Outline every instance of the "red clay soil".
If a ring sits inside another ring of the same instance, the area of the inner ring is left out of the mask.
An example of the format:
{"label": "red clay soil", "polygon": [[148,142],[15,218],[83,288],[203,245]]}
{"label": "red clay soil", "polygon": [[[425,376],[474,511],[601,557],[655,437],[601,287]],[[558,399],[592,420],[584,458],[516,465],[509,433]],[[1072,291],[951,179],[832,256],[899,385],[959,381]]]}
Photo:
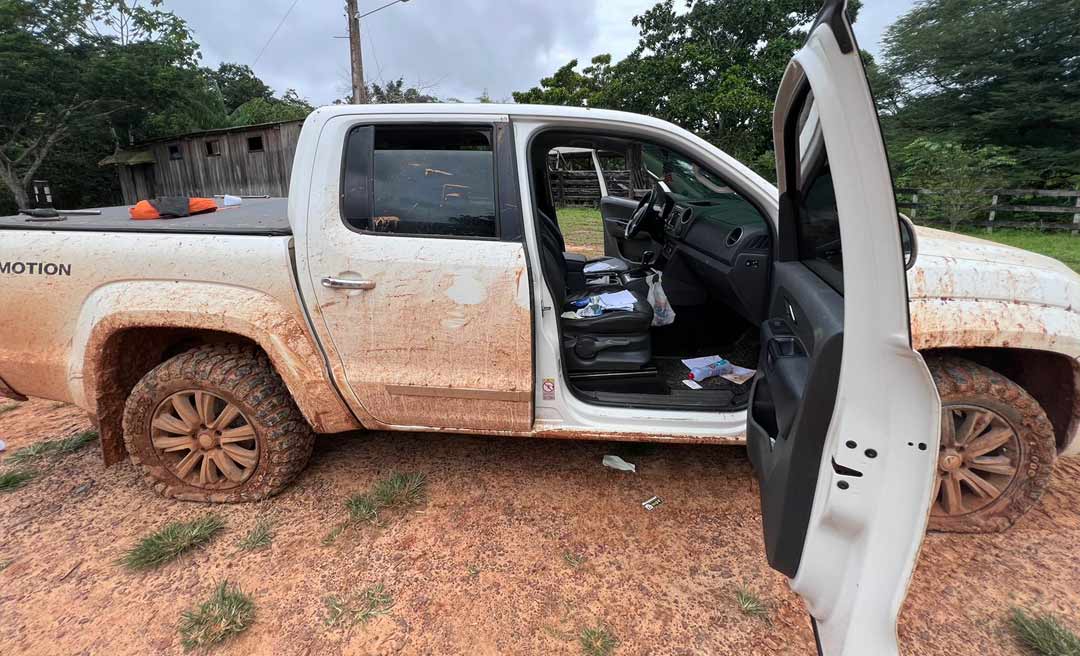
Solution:
{"label": "red clay soil", "polygon": [[[809,654],[815,652],[807,616],[782,575],[769,570],[763,557],[756,489],[743,449],[731,447],[632,445],[420,434],[365,433],[320,438],[310,466],[284,494],[261,504],[216,506],[159,499],[127,462],[104,470],[95,446],[36,465],[41,475],[20,489],[0,494],[0,564],[11,561],[0,573],[0,654],[182,654],[176,627],[181,613],[205,598],[224,579],[240,584],[257,603],[256,621],[248,631],[212,651],[223,654],[581,654],[576,635],[586,626],[605,625],[619,642],[614,654]],[[1049,495],[1008,533],[985,536],[933,535],[926,541],[899,630],[904,654],[1016,654],[1020,651],[1005,622],[1011,605],[1058,613],[1075,631],[1080,613],[1080,572],[1075,555],[1080,536],[1080,462],[1061,461]],[[171,520],[194,518],[212,509],[223,514],[228,528],[205,548],[149,573],[130,573],[114,562],[128,546]],[[345,517],[345,499],[394,471],[426,473],[429,493],[426,504],[379,527],[350,527],[329,547],[321,539]],[[79,409],[33,400],[0,416],[0,437],[13,449],[90,427]],[[328,628],[323,597],[362,589],[382,583],[395,599],[391,614],[348,628]],[[260,518],[271,518],[276,529],[271,548],[247,554],[235,545]],[[735,591],[744,586],[769,603],[767,619],[747,617],[736,606]],[[638,464],[637,475],[605,469],[599,462],[609,452]],[[659,509],[647,513],[640,503],[656,493],[664,499]],[[584,560],[574,567],[565,554]]]}

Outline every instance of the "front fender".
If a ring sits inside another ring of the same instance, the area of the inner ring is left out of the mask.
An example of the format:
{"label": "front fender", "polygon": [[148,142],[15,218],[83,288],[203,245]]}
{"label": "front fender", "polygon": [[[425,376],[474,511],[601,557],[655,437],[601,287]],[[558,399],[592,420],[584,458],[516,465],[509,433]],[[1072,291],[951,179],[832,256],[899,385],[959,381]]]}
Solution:
{"label": "front fender", "polygon": [[100,418],[103,410],[98,404],[110,391],[101,389],[106,367],[111,366],[105,352],[108,341],[121,331],[140,328],[172,328],[215,331],[234,334],[252,340],[265,351],[310,425],[318,432],[339,432],[360,427],[326,374],[323,360],[300,316],[272,297],[253,289],[216,283],[169,281],[125,281],[102,286],[89,295],[82,306],[73,337],[73,346],[68,372],[69,391],[77,404]]}
{"label": "front fender", "polygon": [[[1030,303],[993,300],[932,298],[917,298],[910,302],[912,339],[915,350],[997,348],[1033,350],[1060,354],[1072,359],[1074,372],[1078,372],[1077,359],[1080,355],[1080,314],[1072,309]],[[1063,442],[1062,456],[1080,454],[1080,407],[1073,408],[1071,421]],[[1080,373],[1074,374],[1075,398],[1080,399]]]}

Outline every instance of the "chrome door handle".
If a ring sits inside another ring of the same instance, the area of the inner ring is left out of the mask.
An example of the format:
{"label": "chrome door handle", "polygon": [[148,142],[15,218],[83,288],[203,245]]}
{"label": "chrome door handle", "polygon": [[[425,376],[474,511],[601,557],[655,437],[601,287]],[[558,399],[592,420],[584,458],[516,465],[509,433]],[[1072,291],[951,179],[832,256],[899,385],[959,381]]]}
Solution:
{"label": "chrome door handle", "polygon": [[321,283],[324,287],[336,289],[359,290],[370,290],[375,288],[375,282],[370,280],[342,279],[328,276],[321,279]]}

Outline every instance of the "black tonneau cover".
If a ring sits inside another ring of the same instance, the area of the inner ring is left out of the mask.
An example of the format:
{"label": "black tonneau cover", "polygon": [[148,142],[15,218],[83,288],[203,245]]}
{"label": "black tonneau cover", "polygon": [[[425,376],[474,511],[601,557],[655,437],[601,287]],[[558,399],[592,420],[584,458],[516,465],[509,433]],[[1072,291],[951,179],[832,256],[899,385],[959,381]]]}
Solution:
{"label": "black tonneau cover", "polygon": [[95,208],[101,210],[101,215],[65,215],[63,221],[50,220],[46,221],[36,220],[26,221],[31,218],[24,215],[0,216],[0,229],[17,229],[63,231],[129,232],[258,235],[291,235],[291,230],[288,220],[286,198],[259,198],[255,199],[244,199],[241,205],[224,208],[218,198],[219,209],[215,212],[180,218],[147,220],[131,220],[129,214],[130,206]]}

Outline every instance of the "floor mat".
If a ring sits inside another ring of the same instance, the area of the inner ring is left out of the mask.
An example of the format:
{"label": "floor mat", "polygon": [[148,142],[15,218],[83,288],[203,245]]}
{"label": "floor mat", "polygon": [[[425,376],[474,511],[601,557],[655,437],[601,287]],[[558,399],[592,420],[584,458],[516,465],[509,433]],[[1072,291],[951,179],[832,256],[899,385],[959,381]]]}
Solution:
{"label": "floor mat", "polygon": [[[658,375],[671,390],[684,392],[693,391],[682,382],[687,379],[689,369],[682,363],[681,358],[669,357],[653,358],[658,371]],[[698,382],[704,390],[720,390],[730,392],[732,396],[731,405],[742,407],[747,403],[751,384],[750,380],[741,385],[717,376]]]}

